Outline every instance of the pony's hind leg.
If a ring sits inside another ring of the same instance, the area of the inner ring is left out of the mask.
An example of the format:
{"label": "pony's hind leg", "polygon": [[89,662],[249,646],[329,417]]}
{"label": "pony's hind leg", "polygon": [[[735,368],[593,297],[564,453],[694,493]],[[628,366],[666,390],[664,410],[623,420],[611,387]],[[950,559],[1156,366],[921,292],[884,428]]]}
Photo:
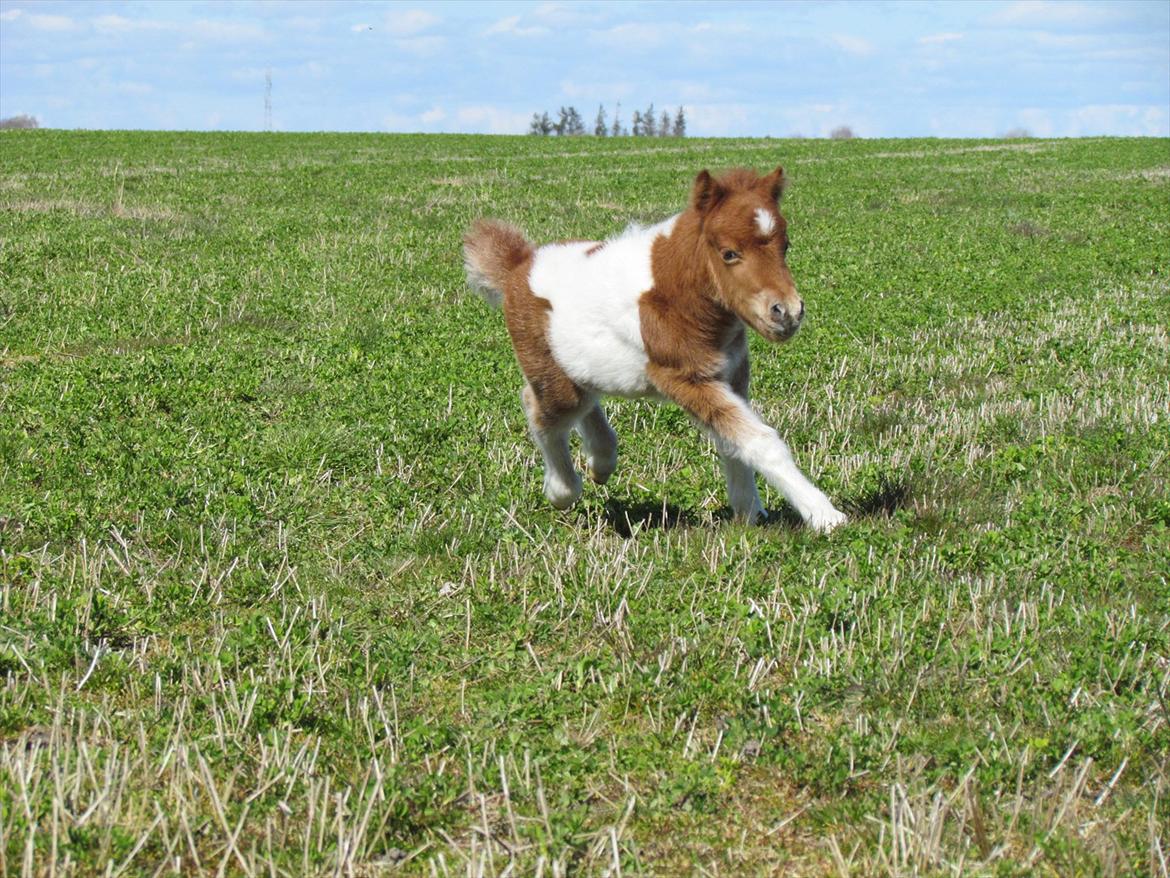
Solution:
{"label": "pony's hind leg", "polygon": [[617,458],[617,437],[609,423],[599,403],[594,402],[577,426],[581,436],[583,448],[586,455],[591,477],[597,484],[605,484],[616,468]]}
{"label": "pony's hind leg", "polygon": [[752,467],[720,450],[719,455],[725,478],[730,506],[735,517],[749,524],[757,523],[765,518],[766,514],[757,490],[755,472]]}
{"label": "pony's hind leg", "polygon": [[543,488],[546,497],[556,509],[567,509],[579,498],[582,491],[582,481],[572,462],[568,440],[569,434],[577,417],[577,412],[563,412],[556,417],[543,406],[529,383],[524,387],[521,396],[532,436],[542,454],[545,464]]}

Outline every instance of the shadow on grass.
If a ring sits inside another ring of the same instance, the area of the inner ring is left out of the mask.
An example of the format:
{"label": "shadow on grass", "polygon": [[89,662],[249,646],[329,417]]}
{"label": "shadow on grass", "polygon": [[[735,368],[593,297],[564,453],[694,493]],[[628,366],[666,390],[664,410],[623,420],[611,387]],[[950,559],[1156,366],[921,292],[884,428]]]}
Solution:
{"label": "shadow on grass", "polygon": [[892,478],[883,476],[876,487],[864,493],[850,498],[844,503],[845,511],[853,516],[867,518],[888,517],[907,505],[911,492],[911,486],[908,479],[903,476]]}
{"label": "shadow on grass", "polygon": [[[627,539],[638,531],[700,526],[706,517],[700,518],[694,511],[664,502],[658,503],[647,502],[631,503],[618,499],[609,499],[604,506],[603,519],[619,535]],[[777,509],[767,510],[766,517],[759,525],[767,527],[779,527],[787,529],[797,529],[803,525],[798,514],[787,505]],[[718,522],[725,523],[736,520],[730,507],[723,507],[711,516]]]}
{"label": "shadow on grass", "polygon": [[[700,524],[700,519],[693,511],[665,502],[631,502],[620,499],[612,498],[606,501],[603,513],[603,520],[621,537],[628,538],[638,531],[691,527]],[[840,506],[852,519],[888,518],[908,504],[911,493],[911,485],[907,477],[888,478],[884,476],[873,489],[848,498]],[[766,510],[766,517],[760,524],[765,527],[795,530],[805,527],[801,516],[787,503],[779,507]],[[729,522],[735,519],[730,507],[724,507],[713,515],[718,522]]]}
{"label": "shadow on grass", "polygon": [[605,504],[603,515],[604,521],[618,534],[624,538],[628,538],[640,530],[668,529],[680,526],[693,526],[697,520],[691,511],[665,502],[659,503],[642,502],[638,503],[631,503],[618,499],[608,499]]}

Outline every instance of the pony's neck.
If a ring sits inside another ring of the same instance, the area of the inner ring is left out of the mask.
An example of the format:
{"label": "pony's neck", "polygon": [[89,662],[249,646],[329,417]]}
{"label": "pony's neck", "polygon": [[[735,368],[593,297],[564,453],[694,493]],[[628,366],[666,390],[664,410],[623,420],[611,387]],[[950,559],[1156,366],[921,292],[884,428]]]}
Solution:
{"label": "pony's neck", "polygon": [[655,284],[675,296],[687,297],[696,296],[714,299],[716,292],[702,249],[701,220],[697,212],[691,207],[678,216],[669,236],[659,240],[654,253]]}
{"label": "pony's neck", "polygon": [[705,320],[723,324],[732,324],[738,316],[729,308],[715,283],[707,260],[706,245],[702,235],[702,221],[698,211],[689,206],[678,218],[669,237],[661,239],[653,254],[655,284],[679,304],[692,309]]}

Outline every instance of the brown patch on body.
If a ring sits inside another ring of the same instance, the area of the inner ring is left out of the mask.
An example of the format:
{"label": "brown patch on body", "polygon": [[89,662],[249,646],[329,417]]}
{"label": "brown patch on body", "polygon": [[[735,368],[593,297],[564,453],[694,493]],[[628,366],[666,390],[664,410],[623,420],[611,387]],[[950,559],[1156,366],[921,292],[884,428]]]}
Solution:
{"label": "brown patch on body", "polygon": [[557,363],[553,356],[548,338],[550,301],[534,294],[528,282],[535,254],[534,248],[517,228],[498,221],[481,220],[475,223],[464,238],[464,255],[469,277],[486,290],[488,301],[502,305],[506,324],[518,363],[529,384],[525,392],[525,401],[535,425],[542,429],[554,426],[568,414],[578,411],[587,397]]}
{"label": "brown patch on body", "polygon": [[693,251],[699,232],[700,218],[688,212],[680,216],[670,237],[659,237],[651,248],[651,264],[654,287],[642,295],[639,302],[641,332],[647,355],[652,364],[682,371],[697,377],[715,377],[722,369],[722,342],[739,318],[711,295],[712,283],[709,273]]}
{"label": "brown patch on body", "polygon": [[750,425],[744,414],[743,406],[731,393],[727,384],[717,379],[699,379],[678,370],[662,367],[652,363],[647,367],[647,373],[654,385],[666,396],[675,402],[700,422],[713,430],[719,435],[734,439],[744,437]]}
{"label": "brown patch on body", "polygon": [[535,295],[527,282],[533,261],[531,256],[512,271],[504,288],[504,308],[505,320],[519,365],[529,385],[530,413],[536,426],[543,429],[557,425],[568,415],[579,410],[586,399],[585,395],[555,360],[548,338],[550,303],[547,299]]}

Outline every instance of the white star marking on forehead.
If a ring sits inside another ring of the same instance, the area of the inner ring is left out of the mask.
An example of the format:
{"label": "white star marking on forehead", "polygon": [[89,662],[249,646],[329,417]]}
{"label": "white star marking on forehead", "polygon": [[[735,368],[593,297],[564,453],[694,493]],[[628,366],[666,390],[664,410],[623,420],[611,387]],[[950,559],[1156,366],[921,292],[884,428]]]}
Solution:
{"label": "white star marking on forehead", "polygon": [[763,208],[757,208],[755,214],[756,226],[762,236],[767,237],[771,236],[775,230],[776,226],[775,218],[770,212]]}

